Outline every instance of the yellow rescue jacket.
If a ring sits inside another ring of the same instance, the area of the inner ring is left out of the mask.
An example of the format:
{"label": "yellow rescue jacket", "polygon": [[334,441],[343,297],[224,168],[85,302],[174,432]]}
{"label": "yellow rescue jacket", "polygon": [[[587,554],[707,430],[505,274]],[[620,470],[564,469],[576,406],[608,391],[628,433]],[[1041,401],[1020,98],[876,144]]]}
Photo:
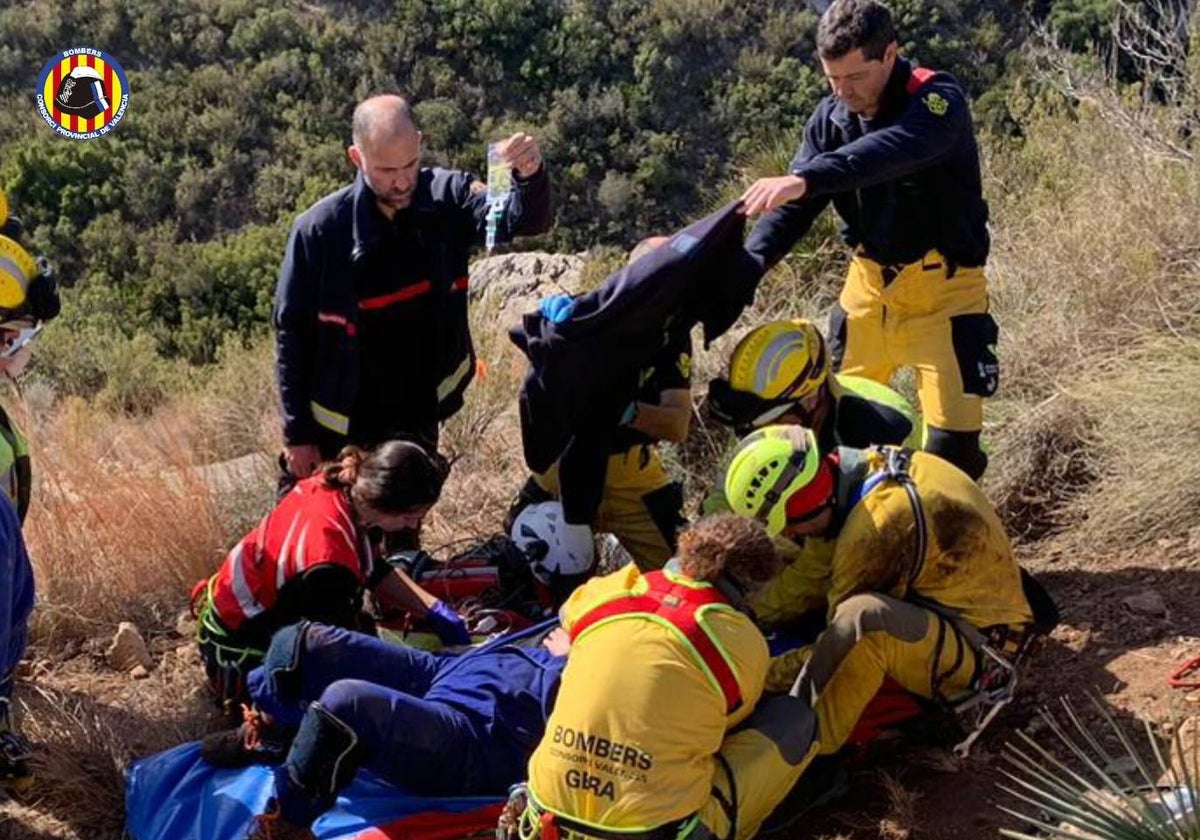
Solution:
{"label": "yellow rescue jacket", "polygon": [[[831,620],[839,604],[855,594],[875,592],[911,601],[983,628],[998,625],[1024,625],[1034,620],[1003,524],[975,482],[940,457],[921,452],[908,452],[905,472],[920,504],[915,507],[902,478],[887,477],[888,454],[902,452],[893,446],[865,450],[842,450],[838,509],[844,520],[834,540],[807,538],[798,557],[752,604],[761,621],[781,624],[813,609],[823,609]],[[767,685],[770,690],[788,690],[808,657],[808,646],[781,654],[772,660]]]}
{"label": "yellow rescue jacket", "polygon": [[[831,619],[839,604],[856,593],[877,592],[955,614],[978,629],[998,625],[1024,625],[1034,619],[1022,586],[1020,571],[1001,521],[976,483],[960,470],[933,454],[882,447],[866,451],[867,474],[861,499],[850,508],[837,538],[831,565],[828,612]],[[890,453],[894,457],[906,454],[909,485],[901,478],[885,477]]]}
{"label": "yellow rescue jacket", "polygon": [[[579,621],[588,626],[573,642],[556,703],[543,738],[529,763],[529,793],[538,808],[585,826],[620,831],[643,831],[676,822],[696,813],[709,799],[714,777],[715,757],[728,729],[750,714],[761,694],[768,662],[767,643],[749,619],[727,603],[712,603],[695,610],[695,620],[719,652],[736,681],[738,703],[733,702],[703,658],[675,626],[655,615],[630,613],[619,619],[596,621],[588,616],[616,598],[645,595],[650,588],[647,576],[631,565],[579,587],[562,609],[562,624],[569,634]],[[667,568],[662,573],[671,583],[700,590],[713,589]]]}

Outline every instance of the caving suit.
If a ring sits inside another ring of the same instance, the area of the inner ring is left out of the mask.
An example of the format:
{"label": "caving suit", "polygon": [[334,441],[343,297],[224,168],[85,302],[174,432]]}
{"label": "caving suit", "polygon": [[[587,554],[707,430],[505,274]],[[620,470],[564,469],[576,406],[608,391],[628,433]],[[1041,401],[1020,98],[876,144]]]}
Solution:
{"label": "caving suit", "polygon": [[970,692],[981,667],[979,648],[985,641],[1003,653],[1012,654],[1034,618],[1012,550],[1001,523],[982,491],[966,474],[936,456],[892,447],[865,450],[840,449],[838,515],[842,519],[829,557],[826,594],[828,625],[811,647],[774,662],[777,669],[790,662],[793,672],[802,664],[797,683],[798,696],[811,704],[818,718],[820,754],[834,753],[844,744],[863,711],[888,676],[915,695],[936,700],[953,700]]}
{"label": "caving suit", "polygon": [[359,767],[365,767],[409,793],[431,796],[502,795],[523,776],[527,759],[542,735],[566,662],[532,639],[502,637],[461,655],[431,654],[337,627],[306,622],[280,630],[273,640],[261,667],[250,673],[249,684],[255,703],[282,727],[299,727],[285,760],[275,773],[276,797],[285,820],[306,826],[334,804],[337,793],[350,783]]}
{"label": "caving suit", "polygon": [[559,697],[543,738],[529,763],[528,805],[521,823],[521,838],[664,838],[750,837],[795,782],[812,752],[812,713],[792,697],[777,697],[757,708],[768,657],[765,640],[746,616],[734,608],[718,588],[681,575],[670,563],[663,570],[644,574],[630,566],[584,584],[563,606],[561,621],[573,640]]}
{"label": "caving suit", "polygon": [[7,787],[11,784],[23,789],[31,779],[27,765],[28,749],[23,739],[14,732],[10,709],[14,672],[25,651],[28,632],[28,623],[34,604],[34,579],[33,570],[26,548],[16,510],[12,502],[7,497],[0,499],[0,787]]}

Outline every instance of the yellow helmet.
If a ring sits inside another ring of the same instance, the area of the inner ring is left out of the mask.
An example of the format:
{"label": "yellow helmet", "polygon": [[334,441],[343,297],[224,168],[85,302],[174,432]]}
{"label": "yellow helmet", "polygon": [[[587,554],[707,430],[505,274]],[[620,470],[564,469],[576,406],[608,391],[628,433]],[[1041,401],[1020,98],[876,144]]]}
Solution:
{"label": "yellow helmet", "polygon": [[789,499],[796,493],[809,485],[818,474],[821,458],[813,431],[800,426],[776,425],[755,431],[741,441],[725,474],[724,485],[727,503],[735,514],[753,517],[762,522],[771,536],[777,536],[784,530],[788,520],[787,508]]}
{"label": "yellow helmet", "polygon": [[60,303],[54,274],[49,262],[42,257],[35,257],[21,244],[22,226],[19,220],[8,215],[8,199],[0,189],[0,325],[8,329],[33,328],[37,322],[47,321],[57,316],[60,310]]}
{"label": "yellow helmet", "polygon": [[30,283],[39,273],[37,262],[22,246],[9,237],[0,235],[0,310],[16,310],[25,304]]}
{"label": "yellow helmet", "polygon": [[811,394],[824,383],[829,373],[830,365],[824,339],[817,327],[807,319],[773,321],[755,328],[742,339],[733,351],[730,362],[729,384],[735,390],[749,392],[768,400],[784,399],[799,400]]}

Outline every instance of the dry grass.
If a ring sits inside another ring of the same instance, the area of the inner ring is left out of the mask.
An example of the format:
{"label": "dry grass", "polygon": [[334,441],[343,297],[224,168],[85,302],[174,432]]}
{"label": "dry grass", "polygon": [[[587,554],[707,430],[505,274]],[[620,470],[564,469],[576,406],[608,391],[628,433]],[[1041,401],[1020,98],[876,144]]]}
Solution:
{"label": "dry grass", "polygon": [[1163,537],[1185,535],[1200,523],[1200,462],[1192,455],[1200,449],[1200,338],[1168,335],[1144,338],[1125,353],[1100,362],[1094,376],[1082,381],[1074,393],[1086,413],[1097,419],[1083,438],[1100,475],[1088,494],[1074,497],[1066,506],[1066,513],[1087,527],[1072,535],[1074,542],[1094,551],[1099,547],[1141,545]]}
{"label": "dry grass", "polygon": [[906,840],[919,834],[919,824],[916,818],[917,802],[923,795],[918,791],[905,787],[897,776],[886,772],[881,775],[881,780],[889,805],[889,812],[879,823],[879,837],[883,840]]}
{"label": "dry grass", "polygon": [[499,323],[500,300],[490,296],[472,307],[470,315],[476,351],[483,367],[469,391],[463,409],[446,424],[440,448],[453,459],[454,466],[440,500],[426,521],[424,542],[429,550],[454,549],[497,533],[510,503],[529,474],[524,464],[516,400],[525,368],[525,358],[507,337],[508,324]]}
{"label": "dry grass", "polygon": [[78,403],[71,403],[55,421],[36,435],[33,454],[38,476],[37,491],[25,531],[37,575],[40,604],[35,623],[35,636],[48,645],[60,645],[65,639],[104,633],[122,619],[152,623],[185,604],[187,587],[213,569],[227,540],[215,503],[195,470],[191,454],[181,446],[171,451],[162,448],[171,437],[170,428],[155,428],[156,421],[128,428],[110,427],[107,434],[97,434],[99,419]]}
{"label": "dry grass", "polygon": [[991,155],[988,177],[995,231],[991,279],[993,302],[1001,328],[1002,393],[989,407],[988,437],[993,456],[986,484],[1016,535],[1033,539],[1057,533],[1056,540],[1077,547],[1119,549],[1200,524],[1190,487],[1190,459],[1177,457],[1200,443],[1200,401],[1196,397],[1196,343],[1200,338],[1200,247],[1195,240],[1195,219],[1200,217],[1200,164],[1163,161],[1146,153],[1095,114],[1084,111],[1073,121],[1049,115],[1031,129],[1025,146]]}
{"label": "dry grass", "polygon": [[[994,217],[993,305],[1002,330],[1003,394],[989,405],[987,435],[993,458],[986,485],[1016,537],[1112,551],[1200,525],[1200,400],[1200,247],[1194,234],[1200,213],[1200,163],[1164,162],[1148,155],[1099,118],[1085,111],[1072,120],[1049,114],[1028,127],[1025,145],[994,150],[988,157],[987,188]],[[278,444],[269,344],[228,349],[219,368],[147,420],[118,419],[71,400],[57,406],[30,393],[38,489],[27,531],[40,585],[34,654],[45,667],[18,691],[27,731],[38,744],[41,802],[0,813],[0,838],[14,819],[24,821],[31,837],[119,837],[121,817],[121,770],[130,759],[196,736],[210,723],[190,645],[172,629],[190,584],[213,569],[229,541],[259,516],[270,500],[270,454]],[[525,365],[498,322],[498,304],[486,300],[472,312],[474,333],[486,370],[469,392],[466,407],[445,428],[444,447],[456,460],[452,477],[427,526],[426,545],[436,553],[495,532],[513,494],[526,478],[514,400]],[[695,355],[696,390],[720,373],[735,342],[753,325],[772,318],[803,316],[822,319],[841,284],[845,258],[828,215],[821,231],[764,281],[751,309],[731,333]],[[697,498],[712,481],[733,438],[698,413],[688,445],[672,449],[669,459]],[[150,637],[159,663],[147,682],[103,672],[99,653],[118,620],[138,620]],[[893,838],[912,832],[914,794],[887,781],[894,813],[887,824],[866,827]],[[226,476],[215,499],[202,465],[258,453],[247,476]],[[776,148],[746,164],[747,178],[775,165],[789,151]],[[595,260],[587,283],[595,282],[618,257],[614,251]]]}

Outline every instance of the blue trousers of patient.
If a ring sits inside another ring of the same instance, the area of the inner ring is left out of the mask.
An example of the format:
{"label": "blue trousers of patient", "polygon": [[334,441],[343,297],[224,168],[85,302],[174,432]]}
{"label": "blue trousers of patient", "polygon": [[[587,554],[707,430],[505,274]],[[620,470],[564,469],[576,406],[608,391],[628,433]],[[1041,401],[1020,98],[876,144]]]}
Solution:
{"label": "blue trousers of patient", "polygon": [[285,820],[306,826],[335,803],[337,792],[349,784],[359,766],[408,791],[420,795],[504,795],[509,786],[524,779],[528,758],[541,738],[566,660],[538,647],[498,641],[461,655],[431,654],[339,628],[306,622],[286,628],[275,636],[262,666],[249,674],[249,687],[256,704],[280,725],[299,727],[285,761],[276,771],[276,799]]}

